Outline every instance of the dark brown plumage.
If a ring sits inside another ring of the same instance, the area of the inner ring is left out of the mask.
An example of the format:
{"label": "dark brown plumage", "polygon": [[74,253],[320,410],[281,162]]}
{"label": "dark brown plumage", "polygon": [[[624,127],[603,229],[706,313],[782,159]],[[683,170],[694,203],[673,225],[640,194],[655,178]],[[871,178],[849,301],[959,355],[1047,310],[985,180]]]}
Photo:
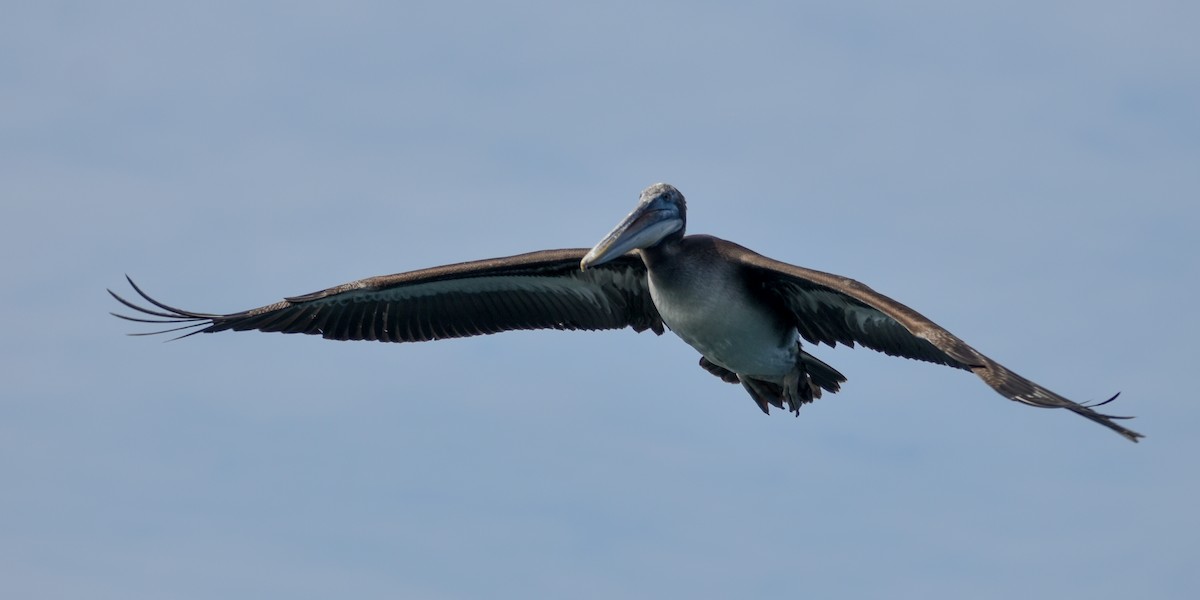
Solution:
{"label": "dark brown plumage", "polygon": [[685,206],[682,194],[668,184],[657,184],[644,191],[639,206],[594,249],[549,250],[364,279],[239,313],[213,314],[177,309],[150,297],[130,280],[131,287],[154,308],[142,306],[109,291],[120,303],[147,316],[115,315],[131,321],[179,325],[157,333],[185,330],[183,336],[229,330],[316,334],[328,339],[415,342],[524,329],[596,330],[629,328],[663,334],[665,325],[701,353],[700,366],[726,382],[740,383],[765,413],[770,405],[795,411],[824,392],[838,392],[845,376],[800,348],[801,339],[815,345],[860,345],[891,355],[949,366],[974,373],[1004,397],[1030,406],[1067,409],[1137,442],[1141,435],[1118,424],[1121,418],[1093,410],[1117,397],[1090,405],[1073,402],[1007,369],[916,311],[852,279],[776,261],[731,242],[704,235],[684,236]]}
{"label": "dark brown plumage", "polygon": [[516,256],[456,264],[360,280],[242,312],[220,315],[182,310],[156,301],[129,280],[137,294],[160,310],[146,309],[108,290],[121,304],[158,319],[114,315],[132,321],[159,323],[181,323],[180,327],[156,333],[194,329],[182,337],[203,333],[252,330],[319,335],[327,339],[414,342],[533,329],[597,330],[629,328],[663,333],[663,324],[645,288],[645,268],[633,255],[585,272],[577,267],[587,249],[566,249],[535,252]]}

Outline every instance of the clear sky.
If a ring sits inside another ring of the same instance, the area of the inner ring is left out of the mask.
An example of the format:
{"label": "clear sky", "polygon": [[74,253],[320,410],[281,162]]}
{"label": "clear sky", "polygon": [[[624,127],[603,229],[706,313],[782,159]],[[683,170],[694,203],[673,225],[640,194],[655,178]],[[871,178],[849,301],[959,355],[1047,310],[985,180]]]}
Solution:
{"label": "clear sky", "polygon": [[[0,28],[0,352],[0,595],[9,598],[830,598],[1183,598],[1200,590],[1200,411],[1194,397],[1200,280],[1200,5],[1193,2],[631,2],[518,2],[406,2],[5,3]],[[412,345],[337,343],[298,335],[220,334],[171,343],[122,335],[140,328],[107,316],[126,272],[162,300],[199,311],[233,312],[362,277],[547,248],[591,246],[632,208],[642,187],[663,180],[688,195],[690,230],[726,237],[781,260],[855,277],[921,311],[1013,369],[1080,402],[1124,392],[1112,409],[1149,437],[1138,446],[1076,416],[1009,403],[967,373],[858,350],[816,350],[851,378],[841,393],[805,407],[800,416],[762,416],[744,392],[701,371],[694,351],[668,334],[534,332]]]}

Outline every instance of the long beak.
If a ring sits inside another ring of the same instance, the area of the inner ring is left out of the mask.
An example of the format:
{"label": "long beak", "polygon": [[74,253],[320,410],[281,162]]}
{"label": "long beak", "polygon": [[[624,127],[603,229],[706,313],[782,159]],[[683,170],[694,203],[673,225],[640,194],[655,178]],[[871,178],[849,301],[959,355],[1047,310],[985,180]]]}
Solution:
{"label": "long beak", "polygon": [[602,264],[635,249],[652,246],[681,227],[682,223],[671,211],[660,209],[650,209],[645,206],[639,206],[623,220],[620,224],[585,255],[580,264],[581,270]]}

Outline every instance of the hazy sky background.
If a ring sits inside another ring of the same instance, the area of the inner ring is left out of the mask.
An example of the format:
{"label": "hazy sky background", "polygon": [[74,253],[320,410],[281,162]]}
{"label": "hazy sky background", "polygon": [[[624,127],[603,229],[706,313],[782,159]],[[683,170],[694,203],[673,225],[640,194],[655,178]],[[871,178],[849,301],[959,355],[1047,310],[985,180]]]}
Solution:
{"label": "hazy sky background", "polygon": [[[438,598],[613,597],[1188,598],[1200,588],[1200,413],[1194,392],[1200,284],[1200,5],[1193,2],[877,2],[337,3],[5,2],[0,27],[0,237],[3,398],[0,402],[0,595],[9,598]],[[851,378],[845,388],[792,416],[762,416],[744,392],[701,371],[694,351],[668,334],[534,332],[412,345],[331,342],[311,337],[229,333],[170,343],[122,335],[140,328],[107,316],[126,272],[163,300],[191,309],[228,313],[370,275],[548,248],[591,246],[632,208],[642,187],[666,180],[688,195],[690,231],[721,235],[781,260],[852,276],[918,309],[1015,370],[1080,402],[1124,392],[1112,409],[1149,437],[1138,446],[1076,416],[1008,403],[969,374],[858,350],[816,351]]]}

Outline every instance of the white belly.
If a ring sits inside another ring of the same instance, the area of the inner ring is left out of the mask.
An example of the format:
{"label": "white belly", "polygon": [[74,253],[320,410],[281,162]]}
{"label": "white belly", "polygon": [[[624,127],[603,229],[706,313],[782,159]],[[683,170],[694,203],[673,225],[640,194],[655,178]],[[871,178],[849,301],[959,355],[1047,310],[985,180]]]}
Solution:
{"label": "white belly", "polygon": [[666,288],[652,276],[648,279],[651,296],[663,320],[674,333],[714,363],[740,374],[768,380],[779,380],[796,366],[799,350],[796,330],[778,322],[768,310],[760,305],[743,289],[715,289],[705,286],[684,283]]}

